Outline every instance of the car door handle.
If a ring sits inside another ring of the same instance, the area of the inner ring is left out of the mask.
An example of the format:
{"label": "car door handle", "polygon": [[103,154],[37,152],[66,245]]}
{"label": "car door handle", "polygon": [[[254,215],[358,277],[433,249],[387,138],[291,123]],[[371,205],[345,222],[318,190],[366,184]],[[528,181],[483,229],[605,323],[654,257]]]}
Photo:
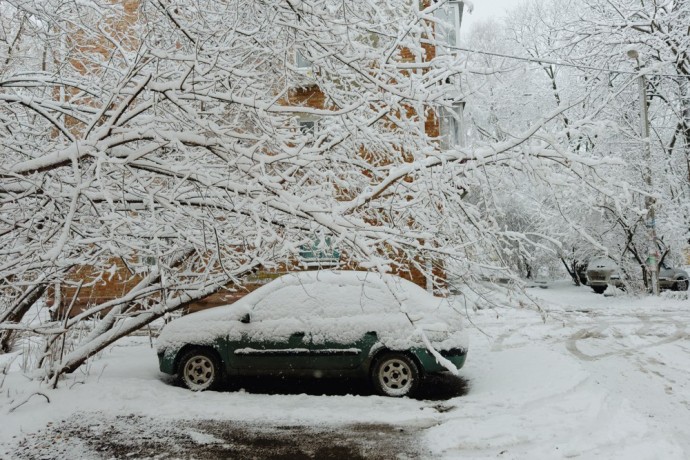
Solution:
{"label": "car door handle", "polygon": [[292,334],[291,335],[289,340],[294,343],[296,342],[301,343],[305,343],[306,339],[306,333],[304,332],[296,332]]}

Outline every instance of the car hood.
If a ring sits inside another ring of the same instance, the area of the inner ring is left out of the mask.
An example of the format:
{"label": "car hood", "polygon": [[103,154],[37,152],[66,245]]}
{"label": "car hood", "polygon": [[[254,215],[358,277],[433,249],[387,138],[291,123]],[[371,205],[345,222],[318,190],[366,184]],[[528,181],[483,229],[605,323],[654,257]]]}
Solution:
{"label": "car hood", "polygon": [[688,278],[688,274],[685,270],[681,269],[671,268],[661,268],[659,273],[661,277],[669,278],[673,278],[680,277]]}

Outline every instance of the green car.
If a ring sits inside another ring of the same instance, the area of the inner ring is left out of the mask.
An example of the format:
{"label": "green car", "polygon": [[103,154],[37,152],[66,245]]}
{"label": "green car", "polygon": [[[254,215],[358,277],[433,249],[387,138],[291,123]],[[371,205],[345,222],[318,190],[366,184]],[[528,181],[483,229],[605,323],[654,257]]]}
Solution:
{"label": "green car", "polygon": [[184,316],[166,325],[158,338],[157,349],[161,371],[176,376],[181,384],[194,391],[215,389],[223,380],[237,376],[356,377],[369,378],[379,395],[404,396],[415,393],[425,375],[449,370],[455,372],[464,365],[467,351],[467,337],[459,314],[446,299],[434,297],[415,284],[392,275],[382,275],[366,272],[325,270],[295,273],[280,277],[232,304]]}

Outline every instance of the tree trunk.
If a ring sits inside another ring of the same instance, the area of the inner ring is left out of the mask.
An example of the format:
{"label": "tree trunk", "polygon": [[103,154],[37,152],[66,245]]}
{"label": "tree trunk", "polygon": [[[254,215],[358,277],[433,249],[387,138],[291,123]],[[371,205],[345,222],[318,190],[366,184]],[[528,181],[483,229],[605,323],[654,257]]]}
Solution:
{"label": "tree trunk", "polygon": [[[224,284],[220,282],[215,282],[202,289],[184,292],[174,299],[169,301],[163,296],[157,305],[148,310],[133,314],[126,322],[119,320],[113,315],[108,314],[92,333],[72,351],[49,369],[48,375],[54,386],[61,375],[72,372],[78,368],[94,355],[119,339],[131,333],[144,327],[168,313],[174,312],[223,289]],[[244,267],[236,273],[232,273],[232,278],[239,279],[255,271],[261,262],[256,261]],[[190,251],[178,257],[174,267],[182,264],[194,251]],[[126,311],[126,307],[121,309]]]}
{"label": "tree trunk", "polygon": [[576,261],[573,261],[572,266],[569,265],[563,257],[560,258],[560,259],[565,267],[569,275],[570,275],[576,286],[581,286],[581,284],[577,271],[577,265],[578,265]]}
{"label": "tree trunk", "polygon": [[[20,322],[26,313],[43,295],[47,288],[47,283],[42,283],[36,285],[30,286],[24,293],[0,318],[0,323],[16,323]],[[0,331],[0,353],[5,353],[10,352],[13,336],[16,331],[11,330]]]}

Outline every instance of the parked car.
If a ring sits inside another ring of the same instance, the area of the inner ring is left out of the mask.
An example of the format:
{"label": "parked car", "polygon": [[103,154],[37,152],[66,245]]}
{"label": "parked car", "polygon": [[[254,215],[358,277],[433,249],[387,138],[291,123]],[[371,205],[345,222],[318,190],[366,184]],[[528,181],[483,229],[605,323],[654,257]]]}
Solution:
{"label": "parked car", "polygon": [[[596,293],[603,293],[609,284],[620,288],[624,287],[624,280],[617,264],[613,260],[602,258],[591,260],[587,269],[587,279],[588,283]],[[659,289],[666,289],[684,291],[688,290],[688,273],[684,270],[670,267],[666,263],[662,262],[659,268]]]}
{"label": "parked car", "polygon": [[462,367],[467,355],[467,335],[463,328],[460,314],[453,309],[447,299],[435,297],[413,283],[395,276],[353,271],[312,271],[283,275],[232,304],[188,315],[173,321],[164,327],[157,341],[157,349],[161,372],[177,376],[179,383],[194,391],[212,390],[228,377],[248,375],[331,377],[367,377],[380,395],[405,396],[416,392],[424,375]]}
{"label": "parked car", "polygon": [[601,294],[606,290],[609,284],[619,287],[623,285],[620,275],[619,268],[615,262],[606,258],[596,258],[589,261],[586,271],[587,284],[592,288],[594,292]]}
{"label": "parked car", "polygon": [[662,262],[659,271],[659,285],[660,289],[669,289],[679,291],[688,291],[688,284],[689,277],[687,271],[677,268],[673,268]]}

